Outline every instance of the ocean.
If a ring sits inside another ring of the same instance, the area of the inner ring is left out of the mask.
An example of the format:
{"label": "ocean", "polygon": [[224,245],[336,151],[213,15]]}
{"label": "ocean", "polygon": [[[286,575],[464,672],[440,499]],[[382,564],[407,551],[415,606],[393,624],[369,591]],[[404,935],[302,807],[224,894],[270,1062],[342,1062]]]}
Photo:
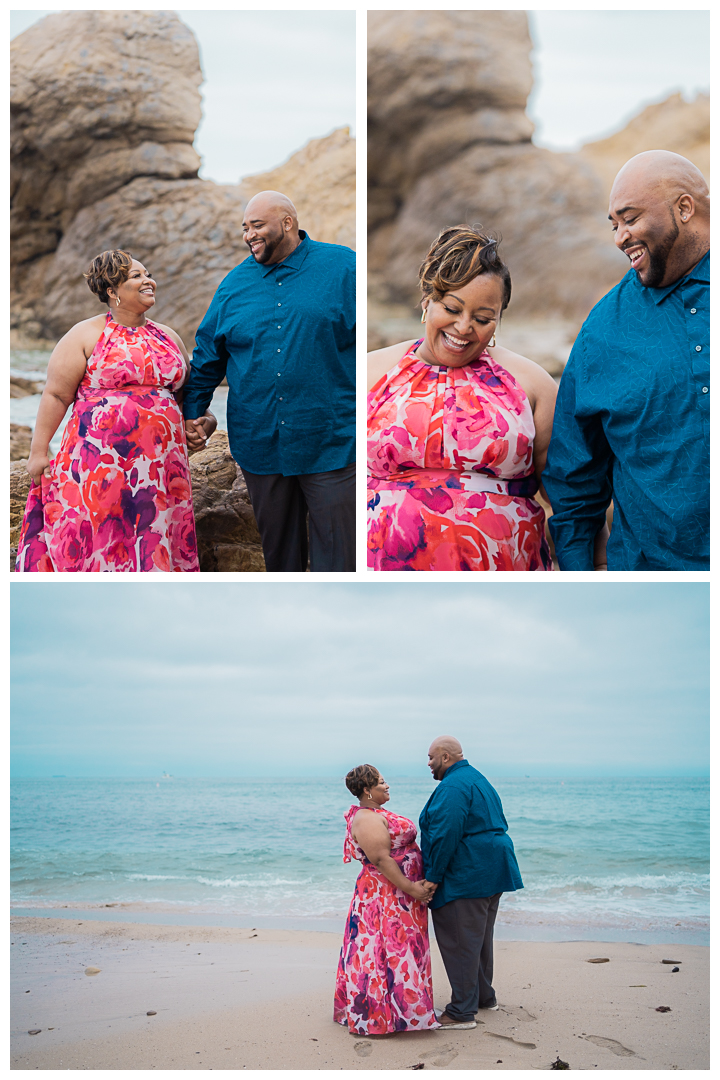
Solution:
{"label": "ocean", "polygon": [[[336,779],[72,779],[16,779],[11,784],[12,904],[17,913],[64,907],[114,918],[242,925],[263,919],[270,925],[342,928],[359,865],[342,863],[343,814],[353,800]],[[709,780],[701,778],[558,779],[525,777],[496,779],[526,888],[502,898],[498,937],[549,940],[613,940],[707,944],[709,932]],[[389,778],[392,809],[416,821],[435,783],[429,778]],[[105,905],[122,906],[122,913],[105,910]]]}

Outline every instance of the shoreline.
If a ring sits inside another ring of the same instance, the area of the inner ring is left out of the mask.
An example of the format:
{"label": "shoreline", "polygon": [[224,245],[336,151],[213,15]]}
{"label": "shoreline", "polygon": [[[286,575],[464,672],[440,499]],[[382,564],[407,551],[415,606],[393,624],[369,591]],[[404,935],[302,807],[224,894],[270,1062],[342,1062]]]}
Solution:
{"label": "shoreline", "polygon": [[[289,914],[269,915],[252,915],[203,909],[133,901],[96,902],[82,906],[54,903],[37,907],[11,903],[11,917],[79,919],[106,922],[122,921],[134,925],[196,926],[235,929],[255,928],[318,932],[343,933],[346,915],[302,916]],[[667,924],[658,926],[638,925],[629,926],[607,925],[601,922],[564,922],[546,915],[542,920],[524,921],[519,913],[503,911],[502,907],[495,928],[495,939],[499,941],[571,942],[586,941],[709,947],[710,925]]]}
{"label": "shoreline", "polygon": [[[50,1069],[408,1069],[420,1063],[424,1068],[483,1069],[547,1068],[558,1056],[575,1069],[707,1069],[708,950],[704,947],[595,942],[496,941],[495,983],[501,1010],[481,1015],[475,1031],[408,1032],[388,1037],[355,1037],[332,1021],[331,1006],[341,934],[306,930],[188,926],[72,918],[69,910],[62,916],[12,917],[12,1069]],[[432,943],[435,1007],[445,1007],[448,986],[441,959]],[[677,974],[662,959],[680,961]],[[609,958],[605,964],[586,963],[597,956]]]}

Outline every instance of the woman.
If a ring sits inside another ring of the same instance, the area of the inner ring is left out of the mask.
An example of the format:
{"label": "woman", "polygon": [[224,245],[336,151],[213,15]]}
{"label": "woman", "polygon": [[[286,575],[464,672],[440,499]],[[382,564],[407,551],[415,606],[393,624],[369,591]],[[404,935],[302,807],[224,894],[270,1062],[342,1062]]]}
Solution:
{"label": "woman", "polygon": [[462,225],[443,230],[430,249],[419,271],[425,337],[371,353],[369,406],[368,565],[375,570],[419,570],[550,571],[552,564],[544,533],[544,511],[532,497],[538,489],[550,438],[556,390],[554,380],[537,364],[495,343],[495,334],[512,292],[509,271],[497,253],[498,242],[474,227]]}
{"label": "woman", "polygon": [[[173,329],[145,318],[155,303],[156,284],[144,266],[123,250],[109,250],[98,256],[84,275],[91,290],[110,310],[73,326],[54,349],[48,365],[47,380],[38,411],[27,468],[33,480],[22,526],[16,565],[17,572],[199,572],[185,431],[177,394],[189,374],[189,360],[183,342]],[[216,420],[209,411],[196,427],[193,444],[200,447],[215,428]],[[49,459],[49,444],[71,403],[73,409],[54,460]]]}
{"label": "woman", "polygon": [[354,769],[346,776],[346,785],[359,802],[345,813],[347,828],[344,849],[344,862],[355,858],[362,862],[346,925],[337,974],[333,1019],[355,1034],[371,1035],[410,1030],[425,1030],[439,1027],[434,1011],[426,905],[435,888],[422,881],[422,855],[415,841],[417,830],[411,821],[382,808],[389,799],[389,788],[375,767],[365,764]]}

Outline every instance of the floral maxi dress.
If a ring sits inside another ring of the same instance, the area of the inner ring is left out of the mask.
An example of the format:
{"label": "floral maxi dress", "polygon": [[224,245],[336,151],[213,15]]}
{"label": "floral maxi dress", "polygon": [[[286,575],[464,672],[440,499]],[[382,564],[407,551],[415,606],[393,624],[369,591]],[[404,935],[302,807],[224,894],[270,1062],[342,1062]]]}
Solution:
{"label": "floral maxi dress", "polygon": [[30,488],[21,532],[16,565],[17,572],[199,572],[188,457],[182,415],[172,392],[183,383],[185,368],[182,352],[162,328],[149,320],[137,329],[116,324],[109,312],[104,329],[89,359],[59,449],[50,466],[51,476]]}
{"label": "floral maxi dress", "polygon": [[[372,1035],[411,1030],[429,1030],[440,1026],[434,1014],[427,907],[390,883],[366,857],[352,836],[352,825],[359,806],[352,806],[345,815],[347,826],[343,861],[350,862],[352,857],[362,862],[347,920],[337,973],[333,1019],[355,1034]],[[391,839],[391,855],[407,878],[418,882],[423,876],[421,852],[416,842],[416,826],[408,819],[382,809],[378,811],[386,820]]]}
{"label": "floral maxi dress", "polygon": [[533,466],[534,418],[527,396],[511,374],[485,352],[476,360],[460,368],[428,365],[416,355],[417,341],[402,359],[370,391],[368,402],[368,566],[376,571],[553,571],[544,531],[545,511],[532,497],[538,489]]}

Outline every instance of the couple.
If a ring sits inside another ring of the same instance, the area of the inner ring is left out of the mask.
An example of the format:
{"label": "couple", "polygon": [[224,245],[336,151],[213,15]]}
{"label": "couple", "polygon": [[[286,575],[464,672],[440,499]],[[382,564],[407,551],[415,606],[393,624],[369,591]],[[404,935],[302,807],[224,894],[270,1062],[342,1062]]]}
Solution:
{"label": "couple", "polygon": [[[23,521],[16,565],[17,572],[199,572],[188,453],[203,448],[217,423],[209,407],[215,390],[226,377],[229,387],[227,415],[231,453],[243,471],[260,533],[267,571],[306,571],[332,571],[354,570],[355,516],[355,295],[354,252],[345,247],[317,242],[299,229],[296,208],[282,192],[263,191],[250,199],[241,229],[252,254],[222,281],[197,332],[192,366],[182,340],[172,328],[145,317],[155,304],[156,284],[147,268],[124,250],[108,250],[95,258],[84,278],[108,312],[76,324],[57,345],[50,359],[27,466],[33,481]],[[70,405],[72,412],[55,459],[50,460],[49,445]]]}
{"label": "couple", "polygon": [[[466,761],[459,741],[449,735],[435,739],[428,752],[428,765],[439,784],[420,814],[421,848],[416,844],[417,829],[411,821],[384,809],[390,790],[375,766],[365,764],[350,771],[345,784],[359,802],[346,813],[345,863],[354,858],[362,862],[345,929],[336,982],[333,1019],[357,1035],[373,1035],[440,1028],[475,1029],[477,1010],[498,1008],[493,985],[493,930],[501,893],[524,887],[498,795],[487,779]],[[432,908],[435,934],[451,987],[451,1000],[438,1017],[434,1009],[426,905]]]}
{"label": "couple", "polygon": [[[497,241],[467,224],[443,229],[420,267],[424,336],[376,351],[368,356],[369,394],[368,566],[376,571],[412,570],[551,571],[553,567],[544,532],[545,513],[533,496],[540,490],[554,510],[549,525],[560,570],[709,570],[709,199],[706,181],[691,161],[667,151],[650,151],[633,157],[615,177],[608,214],[617,247],[631,260],[627,276],[592,309],[576,341],[558,389],[540,366],[496,343],[496,333],[511,296],[510,273],[498,254]],[[612,533],[605,517],[612,500]]]}

